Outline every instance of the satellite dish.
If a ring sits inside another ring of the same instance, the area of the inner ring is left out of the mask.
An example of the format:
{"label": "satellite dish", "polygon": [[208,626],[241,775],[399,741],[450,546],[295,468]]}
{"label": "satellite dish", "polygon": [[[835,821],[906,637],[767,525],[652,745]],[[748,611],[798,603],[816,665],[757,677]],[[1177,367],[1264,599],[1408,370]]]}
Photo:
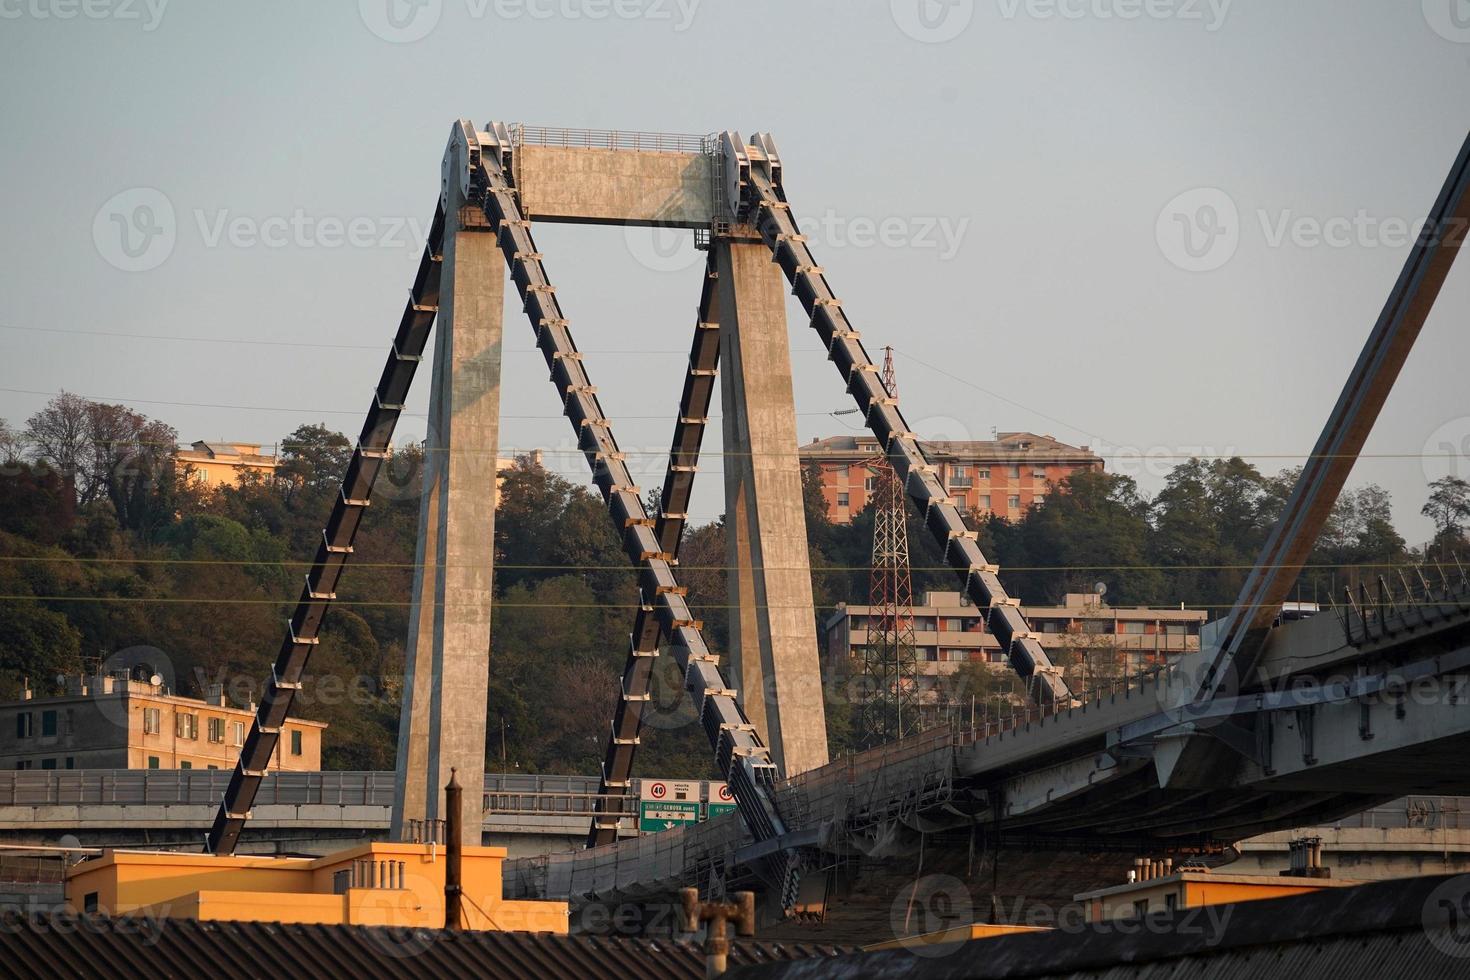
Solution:
{"label": "satellite dish", "polygon": [[1107,584],[1102,581],[1097,581],[1094,586],[1094,592],[1100,596],[1107,594]]}
{"label": "satellite dish", "polygon": [[155,673],[149,677],[149,683],[154,686],[160,686],[163,682],[163,678],[161,674]]}

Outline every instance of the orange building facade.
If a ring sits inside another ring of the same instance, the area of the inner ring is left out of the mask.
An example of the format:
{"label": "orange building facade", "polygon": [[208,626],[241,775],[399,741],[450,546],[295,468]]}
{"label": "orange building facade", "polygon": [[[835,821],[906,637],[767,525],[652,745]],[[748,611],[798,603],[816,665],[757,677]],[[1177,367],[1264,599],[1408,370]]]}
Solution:
{"label": "orange building facade", "polygon": [[[1088,450],[1060,442],[1052,437],[1025,432],[1004,432],[992,440],[968,441],[920,441],[924,450],[951,497],[962,510],[996,514],[1017,520],[1028,508],[1044,500],[1059,482],[1076,471],[1102,471],[1103,459]],[[819,439],[798,449],[802,467],[817,467],[828,518],[834,523],[847,523],[865,508],[878,483],[872,461],[881,454],[877,439],[867,434]]]}

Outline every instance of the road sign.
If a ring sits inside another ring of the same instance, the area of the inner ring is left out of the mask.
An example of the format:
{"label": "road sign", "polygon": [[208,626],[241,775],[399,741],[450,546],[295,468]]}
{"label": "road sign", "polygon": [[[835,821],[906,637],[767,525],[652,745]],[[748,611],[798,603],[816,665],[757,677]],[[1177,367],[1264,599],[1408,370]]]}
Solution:
{"label": "road sign", "polygon": [[695,801],[679,801],[663,802],[655,800],[642,800],[640,804],[639,827],[640,832],[655,832],[672,829],[683,824],[693,824],[699,820],[699,803]]}
{"label": "road sign", "polygon": [[699,781],[651,779],[641,779],[640,786],[639,832],[656,832],[673,828],[682,824],[697,822],[700,818],[700,785]]}
{"label": "road sign", "polygon": [[737,805],[728,784],[723,782],[711,781],[708,785],[707,817],[712,818],[737,809]]}

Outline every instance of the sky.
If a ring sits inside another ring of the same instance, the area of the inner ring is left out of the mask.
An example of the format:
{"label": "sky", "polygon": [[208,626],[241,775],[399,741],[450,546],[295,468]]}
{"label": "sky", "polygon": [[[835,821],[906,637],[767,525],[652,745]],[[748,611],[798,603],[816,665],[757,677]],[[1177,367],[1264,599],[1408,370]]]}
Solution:
{"label": "sky", "polygon": [[[1470,124],[1470,3],[1465,0],[708,0],[254,0],[0,0],[0,201],[0,417],[16,427],[61,389],[133,406],[193,439],[275,442],[306,421],[357,433],[411,281],[438,190],[440,158],[453,120],[697,134],[769,130],[779,142],[792,209],[870,351],[894,345],[903,410],[912,428],[928,438],[989,438],[991,431],[1030,430],[1091,447],[1153,494],[1174,462],[1192,455],[1243,455],[1268,472],[1299,464],[1311,448]],[[659,483],[693,325],[702,259],[688,234],[562,225],[537,228],[539,246],[618,437],[651,486]],[[1399,529],[1415,544],[1433,532],[1419,512],[1430,478],[1470,474],[1470,400],[1461,381],[1470,351],[1470,271],[1463,262],[1452,274],[1350,480],[1391,490]],[[507,310],[502,448],[566,450],[572,437],[523,316]],[[792,301],[793,375],[801,441],[856,429],[848,396]],[[716,428],[692,511],[704,520],[722,511]],[[398,439],[421,438],[428,385],[422,375]],[[563,451],[546,463],[582,483],[586,462]]]}

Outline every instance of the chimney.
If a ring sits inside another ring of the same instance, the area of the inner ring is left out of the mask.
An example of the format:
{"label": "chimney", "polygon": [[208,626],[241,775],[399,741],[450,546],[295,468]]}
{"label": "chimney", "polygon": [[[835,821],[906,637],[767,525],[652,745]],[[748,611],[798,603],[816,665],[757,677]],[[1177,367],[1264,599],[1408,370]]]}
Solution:
{"label": "chimney", "polygon": [[456,768],[451,768],[450,779],[445,789],[446,815],[445,921],[444,928],[454,930],[463,929],[462,912],[462,825],[463,795],[462,788],[458,782]]}

